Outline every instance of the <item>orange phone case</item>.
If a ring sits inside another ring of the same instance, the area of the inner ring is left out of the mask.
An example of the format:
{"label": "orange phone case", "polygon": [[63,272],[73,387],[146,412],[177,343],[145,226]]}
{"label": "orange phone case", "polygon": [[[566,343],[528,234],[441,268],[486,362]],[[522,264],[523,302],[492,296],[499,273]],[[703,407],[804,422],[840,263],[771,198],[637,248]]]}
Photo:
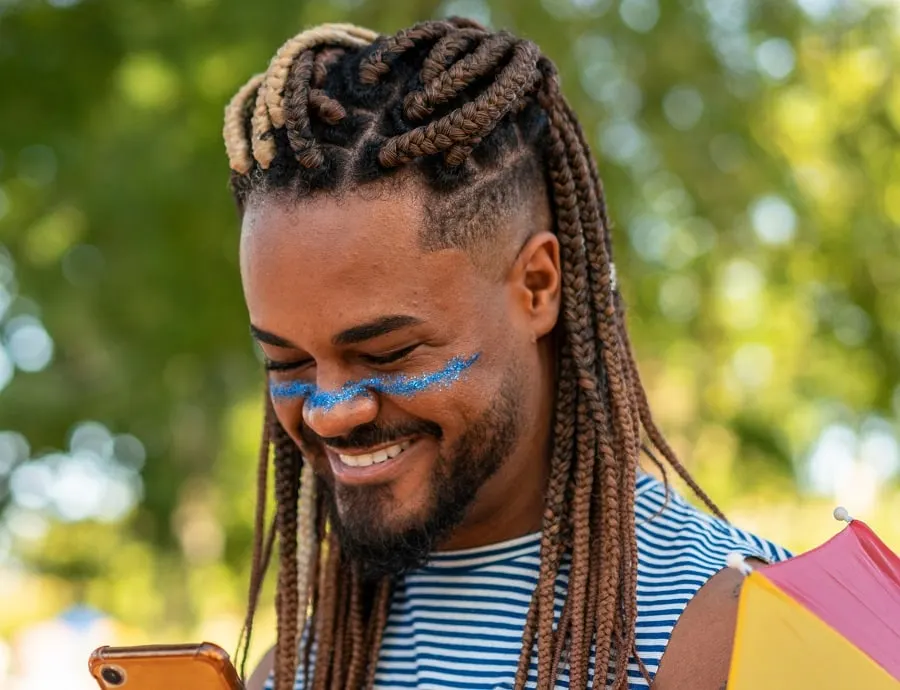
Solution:
{"label": "orange phone case", "polygon": [[[89,670],[103,690],[243,690],[243,685],[226,652],[215,644],[205,642],[200,644],[156,645],[125,647],[100,647],[93,652],[89,660]],[[122,683],[109,682],[104,676],[104,669],[108,669],[106,675],[114,679],[117,671],[122,677]]]}

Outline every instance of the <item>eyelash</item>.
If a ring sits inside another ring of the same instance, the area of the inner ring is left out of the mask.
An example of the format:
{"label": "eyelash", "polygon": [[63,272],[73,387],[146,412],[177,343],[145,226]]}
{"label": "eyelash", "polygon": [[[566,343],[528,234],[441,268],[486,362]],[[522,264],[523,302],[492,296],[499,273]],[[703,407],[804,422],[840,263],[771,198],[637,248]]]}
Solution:
{"label": "eyelash", "polygon": [[[368,363],[378,365],[384,365],[398,362],[413,352],[420,345],[416,344],[395,351],[384,355],[362,355],[359,357]],[[282,362],[270,360],[266,357],[265,364],[266,371],[287,371],[301,368],[313,362],[314,361],[310,359],[298,361]]]}
{"label": "eyelash", "polygon": [[383,365],[393,363],[399,361],[404,358],[420,346],[416,344],[392,352],[385,355],[362,355],[361,358],[370,363]]}
{"label": "eyelash", "polygon": [[265,369],[268,371],[285,371],[298,369],[312,362],[312,360],[295,361],[287,362],[274,361],[267,358],[265,360]]}

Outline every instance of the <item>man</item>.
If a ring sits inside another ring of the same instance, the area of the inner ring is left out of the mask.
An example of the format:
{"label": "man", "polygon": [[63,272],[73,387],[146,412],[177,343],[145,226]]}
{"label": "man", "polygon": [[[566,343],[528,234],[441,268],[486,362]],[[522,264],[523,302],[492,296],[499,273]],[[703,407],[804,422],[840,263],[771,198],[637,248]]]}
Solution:
{"label": "man", "polygon": [[[349,25],[321,25],[286,42],[263,74],[241,89],[226,110],[225,137],[235,196],[242,215],[241,272],[253,333],[267,359],[269,390],[247,638],[269,549],[262,534],[269,441],[273,441],[279,553],[277,645],[249,681],[257,689],[270,674],[276,688],[610,688],[720,689],[727,677],[740,574],[723,568],[728,552],[762,560],[784,558],[783,550],[729,526],[684,470],[653,423],[628,340],[611,254],[608,218],[597,171],[575,116],[561,94],[554,66],[529,42],[456,19],[421,24],[386,38]],[[639,467],[642,449],[655,462],[653,446],[719,517],[714,519],[694,509]]]}

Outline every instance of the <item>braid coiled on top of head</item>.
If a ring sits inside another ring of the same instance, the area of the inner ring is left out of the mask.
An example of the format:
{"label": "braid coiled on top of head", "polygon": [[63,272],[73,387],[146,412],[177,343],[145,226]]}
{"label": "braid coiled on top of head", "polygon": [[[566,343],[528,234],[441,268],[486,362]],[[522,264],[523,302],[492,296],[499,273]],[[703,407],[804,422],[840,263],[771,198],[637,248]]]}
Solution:
{"label": "braid coiled on top of head", "polygon": [[[408,94],[404,99],[404,110],[406,117],[412,121],[421,120],[433,113],[437,106],[451,100],[466,89],[473,80],[482,77],[500,61],[516,43],[516,38],[507,32],[501,32],[482,41],[474,51],[438,73],[428,80],[424,64],[422,75],[424,85],[422,89]],[[462,48],[463,44],[456,47]]]}
{"label": "braid coiled on top of head", "polygon": [[427,21],[400,31],[392,37],[388,37],[360,64],[359,77],[362,84],[371,85],[378,83],[390,70],[391,63],[401,57],[407,52],[418,47],[424,42],[432,42],[458,30],[472,29],[487,32],[480,24],[471,20],[460,18],[450,18],[443,21]]}
{"label": "braid coiled on top of head", "polygon": [[[587,688],[593,647],[596,676],[616,690],[627,688],[627,660],[635,651],[637,552],[633,494],[643,434],[716,514],[721,515],[683,468],[652,420],[628,338],[621,299],[614,282],[609,220],[597,169],[578,121],[560,92],[556,70],[533,43],[459,19],[425,22],[386,38],[348,25],[326,25],[300,34],[282,47],[265,74],[256,76],[241,89],[226,110],[225,134],[235,196],[242,207],[253,193],[290,192],[303,199],[322,191],[347,189],[388,177],[399,169],[415,169],[443,205],[433,215],[461,223],[457,206],[483,213],[469,232],[442,226],[438,240],[425,245],[476,247],[470,233],[493,233],[485,198],[500,204],[521,185],[520,163],[532,162],[529,194],[549,194],[562,262],[562,304],[556,347],[558,382],[540,550],[539,580],[528,612],[515,686],[524,689],[533,663],[537,666],[537,688],[551,690],[561,668],[568,668],[571,688]],[[314,490],[298,449],[274,420],[273,427],[280,560],[275,688],[291,689],[298,662],[314,690],[372,688],[391,595],[391,579],[365,583],[356,565],[344,561],[335,531],[326,524],[326,493]],[[571,556],[569,587],[560,619],[555,621],[554,589],[566,553]],[[255,557],[250,616],[263,580]],[[304,653],[297,655],[298,630],[306,630]],[[311,645],[317,648],[314,669],[308,666]],[[316,543],[297,546],[299,538]]]}

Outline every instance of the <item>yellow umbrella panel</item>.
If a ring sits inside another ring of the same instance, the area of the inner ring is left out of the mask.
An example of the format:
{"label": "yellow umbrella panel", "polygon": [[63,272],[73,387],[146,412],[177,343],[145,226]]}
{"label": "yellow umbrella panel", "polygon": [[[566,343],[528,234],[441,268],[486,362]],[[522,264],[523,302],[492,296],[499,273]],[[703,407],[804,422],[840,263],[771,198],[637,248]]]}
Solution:
{"label": "yellow umbrella panel", "polygon": [[746,578],[740,598],[731,670],[727,688],[731,690],[900,690],[900,560],[861,522],[853,521],[847,528],[817,549],[784,562],[756,570]]}

